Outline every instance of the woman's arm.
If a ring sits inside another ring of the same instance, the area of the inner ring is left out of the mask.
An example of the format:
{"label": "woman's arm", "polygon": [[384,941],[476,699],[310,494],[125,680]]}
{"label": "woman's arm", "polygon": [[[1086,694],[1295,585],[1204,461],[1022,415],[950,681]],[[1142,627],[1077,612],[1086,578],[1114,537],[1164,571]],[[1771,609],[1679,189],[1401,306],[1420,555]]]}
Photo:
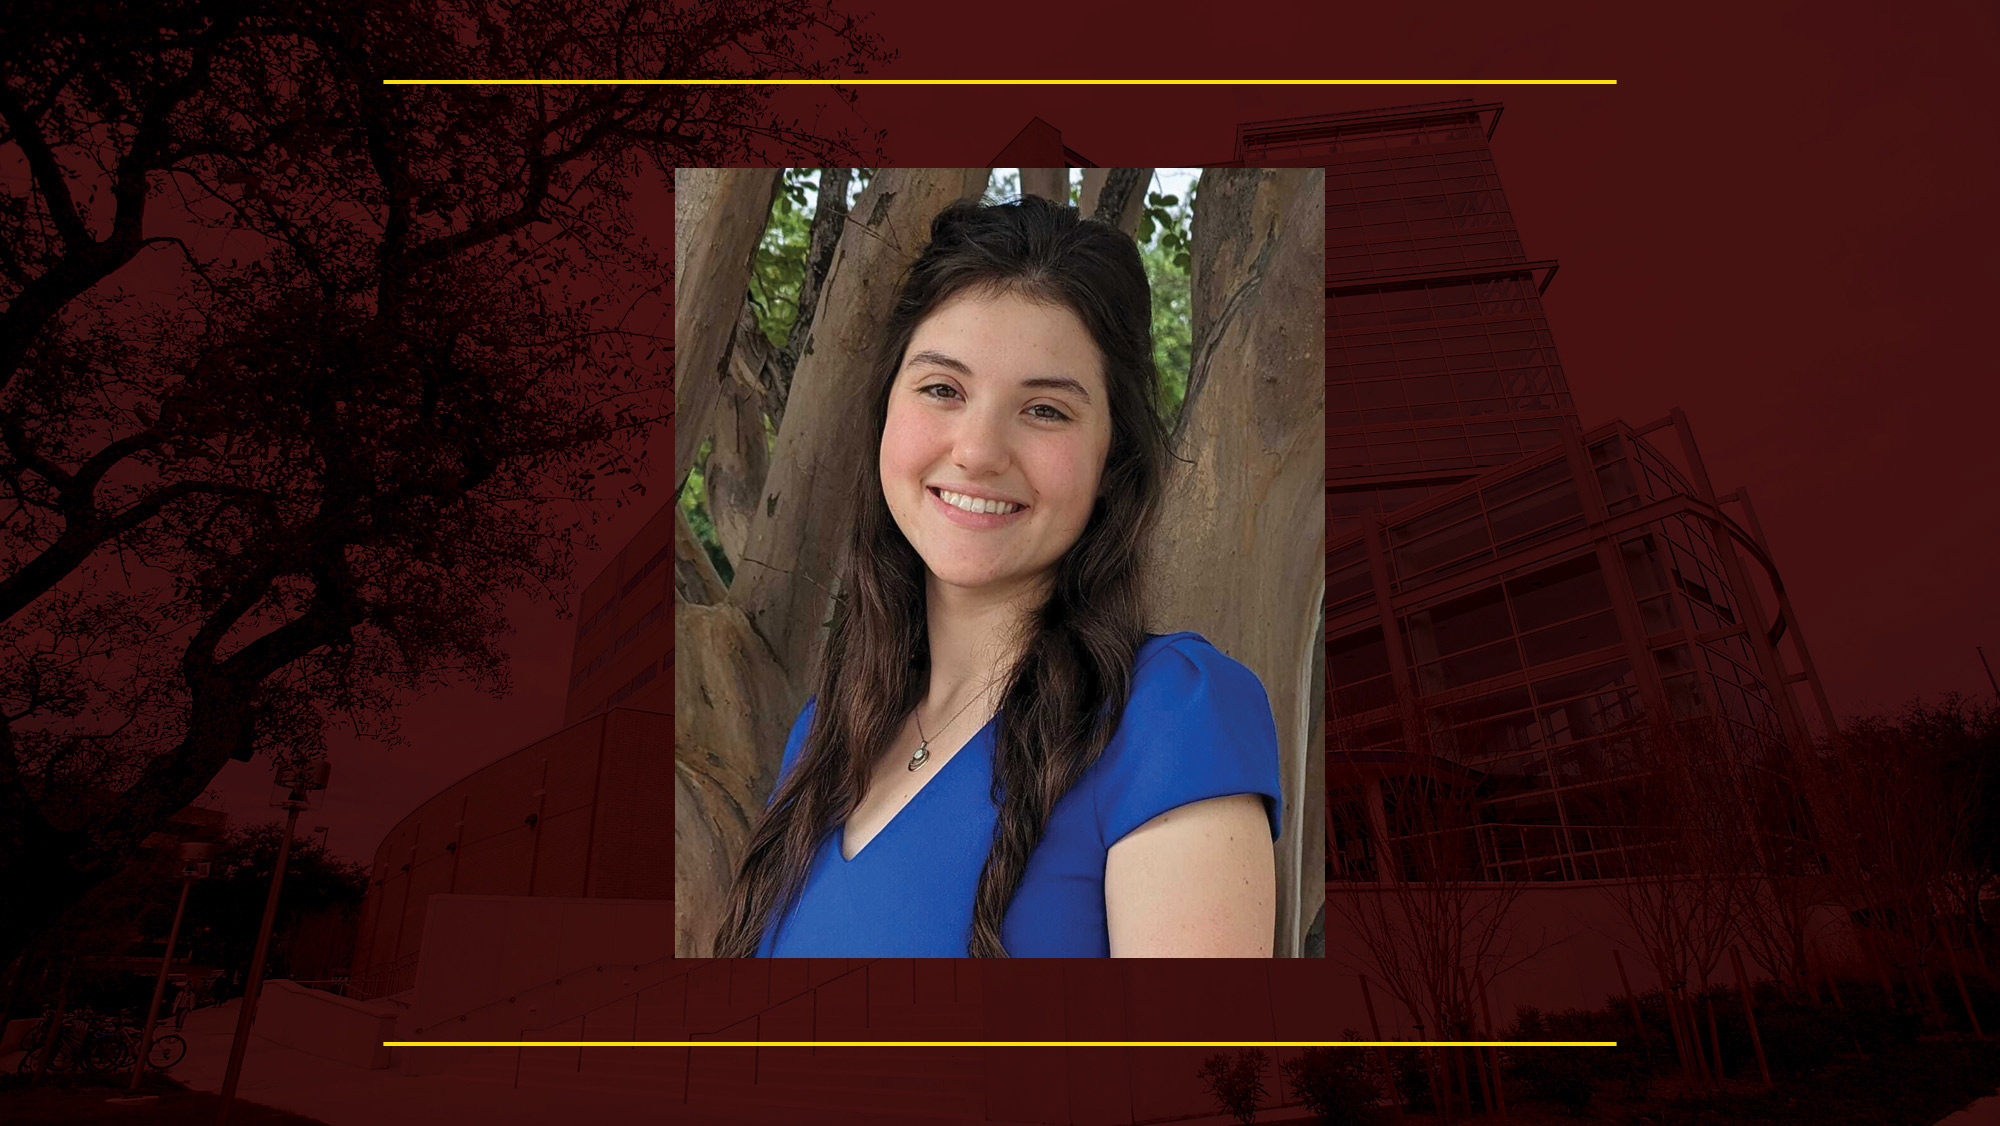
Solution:
{"label": "woman's arm", "polygon": [[1111,957],[1272,957],[1276,906],[1275,872],[1269,823],[1261,795],[1240,794],[1188,803],[1159,814],[1113,844],[1107,854],[1104,886]]}

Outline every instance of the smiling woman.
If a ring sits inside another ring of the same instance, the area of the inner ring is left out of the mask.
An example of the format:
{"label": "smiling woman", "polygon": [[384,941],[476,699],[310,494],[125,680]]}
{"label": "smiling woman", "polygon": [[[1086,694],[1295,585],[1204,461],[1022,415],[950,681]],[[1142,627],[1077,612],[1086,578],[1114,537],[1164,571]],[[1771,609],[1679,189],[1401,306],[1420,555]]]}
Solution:
{"label": "smiling woman", "polygon": [[1150,295],[1138,248],[1128,233],[1033,197],[1005,205],[953,204],[937,216],[879,337],[869,416],[877,456],[862,459],[834,614],[813,676],[814,692],[790,729],[776,787],[746,844],[714,943],[717,956],[1271,956],[1276,911],[1273,842],[1286,815],[1273,710],[1259,677],[1194,633],[1148,634],[1142,593],[1145,547],[1162,511],[1166,448],[1152,357]]}

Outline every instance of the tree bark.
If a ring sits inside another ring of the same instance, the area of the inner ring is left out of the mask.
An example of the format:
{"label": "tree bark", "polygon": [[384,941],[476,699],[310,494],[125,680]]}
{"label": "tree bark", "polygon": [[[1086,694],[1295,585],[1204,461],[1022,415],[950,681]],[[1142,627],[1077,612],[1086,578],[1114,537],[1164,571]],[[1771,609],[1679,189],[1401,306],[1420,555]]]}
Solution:
{"label": "tree bark", "polygon": [[730,349],[728,372],[712,414],[710,452],[704,466],[707,510],[721,547],[733,566],[745,547],[752,514],[769,467],[765,417],[781,380],[781,356],[765,339],[747,299],[743,302]]}
{"label": "tree bark", "polygon": [[680,602],[693,605],[714,605],[726,598],[727,588],[688,521],[685,512],[676,503],[674,536],[675,552],[675,597]]}
{"label": "tree bark", "polygon": [[1082,214],[1096,220],[1110,223],[1129,234],[1135,233],[1139,217],[1143,211],[1146,185],[1151,181],[1152,169],[1116,169],[1090,168],[1082,171],[1079,209]]}
{"label": "tree bark", "polygon": [[788,676],[739,609],[726,601],[712,606],[680,605],[675,618],[676,650],[691,647],[698,659],[675,665],[675,956],[707,957],[734,871],[751,826],[773,786],[784,740],[803,697],[803,687]]}
{"label": "tree bark", "polygon": [[1277,854],[1279,886],[1276,952],[1296,957],[1324,894],[1323,868],[1309,868],[1307,834],[1319,831],[1318,801],[1310,801],[1307,763],[1318,732],[1312,717],[1323,702],[1324,684],[1314,682],[1314,650],[1323,642],[1319,609],[1324,582],[1324,479],[1323,171],[1204,172],[1193,234],[1194,366],[1175,438],[1176,454],[1164,520],[1154,543],[1154,630],[1198,629],[1224,651],[1256,672],[1268,690],[1279,734],[1285,813]]}
{"label": "tree bark", "polygon": [[710,433],[712,416],[728,376],[726,362],[732,333],[748,284],[754,252],[764,230],[781,171],[777,169],[683,169],[676,171],[676,239],[675,494],[688,476],[701,441]]}
{"label": "tree bark", "polygon": [[1069,201],[1068,168],[1021,168],[1020,173],[1021,190],[1024,196],[1036,196],[1066,205]]}
{"label": "tree bark", "polygon": [[778,387],[769,406],[774,423],[782,423],[784,406],[799,359],[810,346],[810,334],[820,295],[847,219],[846,197],[851,175],[850,169],[821,169],[817,202],[809,237],[804,274],[796,301],[798,312],[779,357]]}

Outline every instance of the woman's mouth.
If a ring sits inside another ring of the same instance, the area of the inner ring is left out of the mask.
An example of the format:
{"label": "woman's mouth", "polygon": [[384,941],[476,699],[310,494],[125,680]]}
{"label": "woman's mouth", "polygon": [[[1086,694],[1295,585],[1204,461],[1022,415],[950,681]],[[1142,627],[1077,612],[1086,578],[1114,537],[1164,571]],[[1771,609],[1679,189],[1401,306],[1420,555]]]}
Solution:
{"label": "woman's mouth", "polygon": [[965,527],[979,529],[1002,527],[1026,511],[1028,506],[967,495],[935,487],[927,487],[926,491],[932,498],[939,511],[954,523]]}

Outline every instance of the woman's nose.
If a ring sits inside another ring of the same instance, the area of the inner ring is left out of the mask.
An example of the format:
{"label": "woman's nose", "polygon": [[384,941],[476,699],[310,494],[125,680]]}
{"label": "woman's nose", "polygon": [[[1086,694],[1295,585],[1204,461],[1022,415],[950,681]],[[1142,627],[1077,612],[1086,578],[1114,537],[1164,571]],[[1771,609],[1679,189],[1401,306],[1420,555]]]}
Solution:
{"label": "woman's nose", "polygon": [[1004,471],[1011,466],[1011,453],[1007,445],[1006,430],[1007,417],[1002,412],[975,408],[961,413],[959,425],[953,436],[952,460],[955,466],[970,475],[993,475]]}

